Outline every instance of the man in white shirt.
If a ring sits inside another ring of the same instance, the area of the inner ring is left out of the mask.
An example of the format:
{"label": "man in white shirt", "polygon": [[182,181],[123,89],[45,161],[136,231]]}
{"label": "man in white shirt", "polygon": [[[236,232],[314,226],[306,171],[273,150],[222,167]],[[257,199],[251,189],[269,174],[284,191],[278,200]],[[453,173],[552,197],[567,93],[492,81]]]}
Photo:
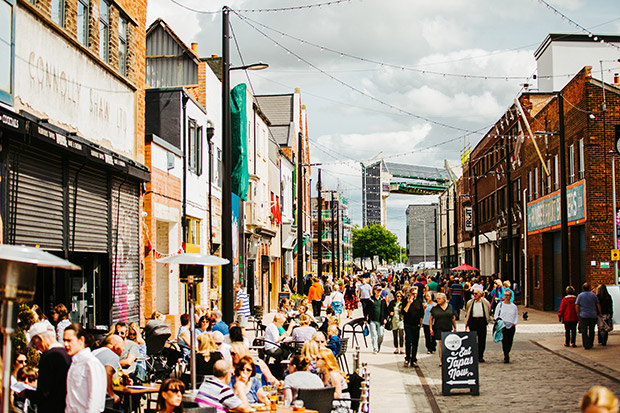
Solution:
{"label": "man in white shirt", "polygon": [[477,331],[478,351],[479,362],[485,362],[484,355],[486,345],[487,325],[492,322],[492,318],[490,308],[490,304],[483,296],[483,289],[478,287],[473,290],[473,298],[466,303],[465,312],[465,325],[467,331]]}
{"label": "man in white shirt", "polygon": [[68,355],[72,357],[72,362],[67,375],[67,380],[66,413],[98,413],[103,411],[105,407],[106,385],[106,376],[105,369],[101,363],[93,356],[90,350],[85,344],[85,332],[81,325],[77,323],[73,323],[65,328],[64,333],[64,344]]}
{"label": "man in white shirt", "polygon": [[290,323],[289,330],[280,335],[279,328],[283,325],[286,320],[285,316],[280,313],[276,313],[274,317],[273,322],[266,327],[264,339],[265,339],[265,345],[264,349],[266,354],[275,358],[277,364],[289,354],[281,347],[278,344],[291,335],[292,328],[295,323]]}

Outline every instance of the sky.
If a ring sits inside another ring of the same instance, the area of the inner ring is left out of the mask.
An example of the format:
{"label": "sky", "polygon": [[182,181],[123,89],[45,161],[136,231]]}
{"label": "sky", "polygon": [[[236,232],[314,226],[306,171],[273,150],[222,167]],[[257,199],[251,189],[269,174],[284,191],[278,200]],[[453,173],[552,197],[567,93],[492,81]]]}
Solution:
{"label": "sky", "polygon": [[[257,94],[292,93],[296,87],[301,89],[302,104],[307,108],[311,163],[321,163],[323,187],[327,189],[339,188],[349,200],[350,215],[354,223],[361,225],[361,162],[368,163],[383,156],[386,161],[443,168],[446,160],[460,166],[460,154],[467,145],[474,147],[493,123],[502,115],[527,82],[536,89],[534,52],[549,33],[583,33],[573,22],[595,33],[620,35],[620,7],[617,0],[471,0],[349,0],[281,0],[234,0],[227,2],[216,0],[148,0],[147,25],[157,18],[163,18],[186,44],[197,42],[200,56],[222,55],[222,5],[232,8],[230,20],[234,37],[230,44],[232,66],[266,61],[270,67],[263,71],[232,72],[231,85],[245,82]],[[432,203],[437,197],[392,195],[388,199],[387,228],[396,234],[404,245],[406,226],[405,210],[409,204]],[[316,193],[317,167],[312,167],[314,197]],[[604,70],[617,69],[610,62]]]}

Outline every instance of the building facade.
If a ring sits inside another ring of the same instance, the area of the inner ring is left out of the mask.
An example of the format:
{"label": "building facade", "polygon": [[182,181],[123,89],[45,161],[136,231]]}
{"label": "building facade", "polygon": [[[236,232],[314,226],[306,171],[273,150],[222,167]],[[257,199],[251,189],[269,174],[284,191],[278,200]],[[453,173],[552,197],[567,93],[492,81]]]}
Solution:
{"label": "building facade", "polygon": [[406,246],[408,259],[407,264],[411,266],[423,262],[436,262],[436,227],[438,208],[438,204],[422,204],[420,205],[409,205],[406,211],[407,222],[406,239]]}

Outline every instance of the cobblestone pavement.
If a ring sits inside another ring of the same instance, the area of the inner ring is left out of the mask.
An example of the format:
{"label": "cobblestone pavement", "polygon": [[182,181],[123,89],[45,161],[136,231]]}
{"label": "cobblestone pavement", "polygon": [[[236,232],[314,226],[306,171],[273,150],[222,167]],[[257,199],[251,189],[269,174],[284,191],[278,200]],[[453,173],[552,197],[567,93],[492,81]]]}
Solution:
{"label": "cobblestone pavement", "polygon": [[[489,333],[485,358],[488,362],[480,365],[480,396],[473,396],[468,393],[453,392],[452,396],[442,396],[441,391],[441,374],[437,354],[427,355],[422,336],[418,354],[420,369],[402,367],[403,356],[393,354],[392,333],[387,331],[381,353],[375,355],[361,343],[362,361],[368,362],[371,376],[371,412],[446,412],[493,411],[524,412],[528,411],[551,412],[577,411],[580,398],[592,385],[599,384],[609,387],[616,395],[620,395],[620,375],[593,362],[591,358],[579,357],[585,350],[569,352],[550,346],[548,340],[557,341],[564,331],[560,323],[544,324],[546,320],[533,320],[536,324],[522,323],[518,328],[509,364],[504,364],[501,344],[494,343]],[[610,337],[610,343],[620,341],[620,335],[615,334]],[[596,346],[591,352],[604,351],[612,349]],[[425,392],[423,382],[428,383],[428,390],[433,394],[429,397]],[[464,326],[459,323],[458,330],[463,332]],[[579,361],[582,366],[569,360]],[[546,346],[537,345],[538,341]]]}

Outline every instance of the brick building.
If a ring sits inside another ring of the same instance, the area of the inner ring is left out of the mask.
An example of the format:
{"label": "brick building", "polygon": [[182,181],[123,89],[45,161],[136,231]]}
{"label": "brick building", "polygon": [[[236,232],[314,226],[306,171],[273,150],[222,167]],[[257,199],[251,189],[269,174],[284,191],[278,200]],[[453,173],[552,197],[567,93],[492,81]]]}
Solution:
{"label": "brick building", "polygon": [[119,321],[138,321],[142,304],[140,297],[141,267],[140,206],[141,184],[151,178],[144,164],[144,64],[146,1],[68,0],[18,1],[5,0],[0,26],[14,29],[3,32],[1,57],[0,108],[4,121],[1,126],[2,200],[3,242],[36,246],[73,261],[83,268],[77,272],[41,270],[35,300],[47,312],[56,304],[63,303],[71,310],[70,318],[89,327]]}
{"label": "brick building", "polygon": [[[611,161],[616,139],[620,138],[620,90],[617,85],[605,84],[605,111],[603,111],[603,82],[591,77],[591,68],[585,67],[566,84],[559,93],[525,92],[518,98],[540,152],[539,156],[532,138],[527,137],[525,122],[521,121],[516,103],[507,111],[471,153],[471,158],[464,166],[464,197],[474,210],[474,229],[470,234],[463,231],[463,237],[473,239],[473,265],[479,264],[483,274],[498,273],[519,284],[526,300],[535,308],[550,310],[558,307],[567,285],[578,286],[587,281],[594,285],[614,283],[614,272],[610,257],[613,246],[613,216]],[[562,247],[560,225],[560,183],[559,134],[560,130],[559,99],[563,99],[563,121],[565,138],[568,217],[568,245],[569,269],[563,269],[561,258]],[[508,226],[512,226],[512,255],[508,247]],[[506,183],[510,168],[510,186]],[[509,203],[509,186],[513,195]]]}

